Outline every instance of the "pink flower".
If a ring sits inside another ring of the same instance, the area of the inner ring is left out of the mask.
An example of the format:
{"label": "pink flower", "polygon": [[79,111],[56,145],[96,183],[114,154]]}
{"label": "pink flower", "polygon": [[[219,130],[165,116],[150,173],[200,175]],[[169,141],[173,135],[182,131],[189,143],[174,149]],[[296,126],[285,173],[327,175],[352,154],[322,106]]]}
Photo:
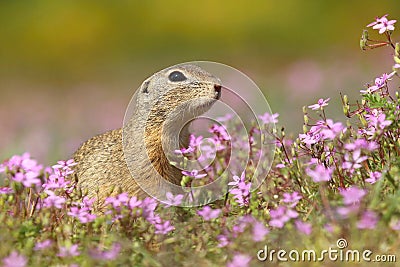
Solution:
{"label": "pink flower", "polygon": [[243,233],[248,225],[253,225],[256,221],[253,216],[249,215],[245,215],[241,217],[240,217],[236,220],[236,224],[232,227],[233,236],[236,237],[238,233]]}
{"label": "pink flower", "polygon": [[174,150],[175,153],[179,155],[183,155],[192,153],[196,150],[193,147],[189,146],[187,147],[189,148],[182,148],[178,150]]}
{"label": "pink flower", "polygon": [[315,170],[308,168],[306,170],[307,175],[311,177],[314,182],[321,182],[328,181],[332,178],[331,177],[333,170],[332,168],[325,168],[323,165],[319,164],[318,164],[315,169]]}
{"label": "pink flower", "polygon": [[263,115],[260,115],[258,116],[264,124],[278,123],[277,117],[278,119],[279,115],[280,114],[276,113],[271,115],[271,114],[267,112]]}
{"label": "pink flower", "polygon": [[282,228],[285,224],[287,222],[292,218],[294,218],[298,217],[298,213],[295,211],[285,206],[279,206],[279,207],[275,209],[270,211],[271,221],[270,219],[269,225],[273,227],[280,228]]}
{"label": "pink flower", "polygon": [[392,124],[392,121],[388,120],[386,120],[386,115],[380,111],[376,110],[378,109],[373,109],[370,114],[365,115],[365,117],[368,122],[368,126],[377,129],[383,129],[388,126]]}
{"label": "pink flower", "polygon": [[71,181],[66,181],[65,178],[60,171],[56,170],[55,171],[55,172],[49,176],[49,177],[46,182],[42,185],[44,189],[50,189],[65,188],[70,182]]}
{"label": "pink flower", "polygon": [[26,172],[19,172],[15,173],[12,177],[12,180],[22,183],[26,188],[32,187],[32,185],[35,185],[40,186],[41,184],[41,180],[37,177],[39,176],[39,172],[32,171],[28,171]]}
{"label": "pink flower", "polygon": [[31,171],[29,171],[25,174],[25,178],[22,183],[23,183],[24,186],[29,188],[30,187],[33,185],[41,186],[41,180],[38,178],[39,174],[39,173]]}
{"label": "pink flower", "polygon": [[159,224],[163,223],[162,222],[161,217],[154,212],[151,212],[149,213],[144,216],[146,220],[150,223],[154,225]]}
{"label": "pink flower", "polygon": [[24,173],[20,172],[16,173],[16,174],[12,176],[12,180],[18,182],[22,183],[22,182],[25,178],[25,177]]}
{"label": "pink flower", "polygon": [[48,196],[48,197],[44,199],[44,207],[50,207],[48,208],[54,207],[60,209],[64,206],[63,205],[66,201],[67,200],[63,197],[57,196],[54,192],[49,190],[45,190],[45,192]]}
{"label": "pink flower", "polygon": [[14,192],[12,188],[6,187],[0,187],[0,194],[10,194]]}
{"label": "pink flower", "polygon": [[159,224],[161,223],[161,219],[155,212],[156,207],[157,209],[158,203],[155,199],[154,199],[150,197],[146,197],[142,202],[141,206],[142,208],[142,217],[143,217],[150,223],[154,225]]}
{"label": "pink flower", "polygon": [[312,230],[312,225],[309,223],[304,222],[300,220],[296,220],[295,223],[295,225],[298,231],[304,234],[309,235],[311,234]]}
{"label": "pink flower", "polygon": [[191,134],[189,137],[189,146],[195,148],[199,147],[203,139],[203,136],[200,136],[196,137],[195,135]]}
{"label": "pink flower", "polygon": [[348,217],[352,214],[354,214],[358,212],[360,205],[358,203],[354,203],[346,206],[340,207],[337,208],[337,213],[341,215],[343,218],[347,218]]}
{"label": "pink flower", "polygon": [[283,196],[283,202],[288,203],[288,206],[291,207],[295,207],[300,199],[302,199],[302,197],[298,192],[294,191],[293,193],[284,193]]}
{"label": "pink flower", "polygon": [[311,145],[318,143],[322,138],[323,137],[320,133],[320,127],[311,127],[310,131],[309,131],[305,134],[299,134],[299,137],[300,141],[307,145],[307,147],[311,148]]}
{"label": "pink flower", "polygon": [[208,206],[204,206],[202,210],[197,211],[197,214],[203,217],[204,220],[207,221],[217,218],[220,215],[221,211],[220,209],[213,209]]}
{"label": "pink flower", "polygon": [[217,121],[223,123],[221,122],[226,122],[232,120],[232,119],[234,116],[233,114],[229,113],[227,113],[227,114],[221,117],[217,117],[216,120]]}
{"label": "pink flower", "polygon": [[47,239],[41,242],[37,242],[35,245],[34,250],[36,251],[45,249],[49,247],[53,244],[53,241],[49,239]]}
{"label": "pink flower", "polygon": [[65,247],[61,246],[59,248],[59,254],[58,252],[57,256],[62,257],[72,257],[79,256],[80,254],[80,252],[78,250],[78,244],[74,244],[69,247]]}
{"label": "pink flower", "polygon": [[[21,156],[15,155],[9,160],[9,169],[13,169],[20,168],[25,172],[27,172],[31,171],[35,173],[40,173],[40,172],[43,168],[43,166],[38,164],[36,160],[30,158],[30,154],[29,153],[25,153]],[[13,168],[10,164],[14,164]]]}
{"label": "pink flower", "polygon": [[203,139],[203,136],[200,136],[196,137],[195,135],[191,134],[189,137],[189,144],[187,148],[183,148],[174,151],[176,154],[185,155],[193,153],[198,149]]}
{"label": "pink flower", "polygon": [[365,179],[365,181],[371,184],[373,184],[377,182],[381,177],[382,174],[380,172],[376,171],[374,172],[370,172],[369,174],[369,178]]}
{"label": "pink flower", "polygon": [[82,200],[82,202],[80,203],[82,207],[86,207],[91,208],[93,204],[96,200],[96,198],[95,197],[91,198],[90,198],[87,196],[85,196]]}
{"label": "pink flower", "polygon": [[121,207],[122,206],[126,206],[128,203],[130,199],[127,193],[124,192],[115,197],[108,197],[105,199],[105,203],[107,204],[111,204],[113,207],[117,209]]}
{"label": "pink flower", "polygon": [[128,206],[129,204],[130,209],[133,209],[141,206],[142,202],[143,201],[139,200],[136,196],[133,196],[129,201]]}
{"label": "pink flower", "polygon": [[[200,162],[206,161],[207,165],[215,159],[217,151],[220,151],[222,146],[224,147],[222,150],[226,147],[221,144],[221,142],[217,142],[213,139],[207,139],[199,148],[199,153],[195,156],[198,156],[197,159]],[[211,168],[209,165],[205,170],[209,171]]]}
{"label": "pink flower", "polygon": [[257,221],[253,223],[252,236],[253,241],[255,242],[259,242],[263,240],[264,240],[265,236],[269,233],[269,230],[265,227],[263,223]]}
{"label": "pink flower", "polygon": [[400,230],[400,219],[395,219],[397,220],[392,220],[390,223],[391,230],[392,229],[398,231]]}
{"label": "pink flower", "polygon": [[329,103],[330,98],[325,99],[325,100],[321,98],[320,98],[317,103],[309,106],[307,106],[313,110],[316,110],[321,109],[326,106],[328,106],[328,101]]}
{"label": "pink flower", "polygon": [[206,176],[208,175],[206,174],[200,174],[198,170],[193,170],[191,171],[182,171],[182,174],[186,176],[192,177],[196,179],[200,179],[205,177]]}
{"label": "pink flower", "polygon": [[167,199],[166,203],[167,203],[166,207],[175,206],[177,206],[181,204],[182,203],[183,195],[181,194],[179,194],[175,196],[170,192],[167,192],[166,195]]}
{"label": "pink flower", "polygon": [[26,266],[28,261],[27,260],[24,256],[15,251],[12,251],[8,257],[3,258],[3,267],[24,267]]}
{"label": "pink flower", "polygon": [[96,219],[96,215],[92,214],[89,208],[87,207],[81,207],[83,208],[75,207],[71,207],[69,212],[67,214],[72,217],[78,218],[81,223],[88,223],[93,221]]}
{"label": "pink flower", "polygon": [[100,251],[102,250],[98,249],[89,250],[89,254],[93,259],[100,260],[114,260],[119,254],[121,250],[121,244],[117,243],[114,243],[110,249],[105,251]]}
{"label": "pink flower", "polygon": [[353,204],[359,202],[366,194],[366,190],[360,189],[358,187],[354,186],[344,189],[341,189],[340,192],[343,198],[343,203],[347,205]]}
{"label": "pink flower", "polygon": [[51,166],[55,169],[71,170],[70,169],[70,168],[77,165],[79,163],[74,162],[74,160],[72,159],[70,159],[66,161],[59,161],[57,162],[58,164]]}
{"label": "pink flower", "polygon": [[357,224],[357,228],[362,229],[374,229],[379,219],[377,214],[375,212],[371,211],[365,211],[362,215],[361,219],[359,220]]}
{"label": "pink flower", "polygon": [[343,124],[340,122],[338,122],[334,123],[333,120],[329,119],[327,119],[325,123],[325,121],[321,121],[317,122],[317,126],[319,127],[321,136],[324,140],[327,139],[333,140],[339,133],[341,133],[344,128]]}
{"label": "pink flower", "polygon": [[251,260],[251,257],[247,255],[243,254],[236,254],[233,258],[231,262],[228,262],[226,266],[229,267],[248,267]]}
{"label": "pink flower", "polygon": [[26,152],[25,153],[20,156],[21,155],[14,155],[7,161],[2,165],[5,166],[9,169],[11,170],[12,169],[22,168],[22,161],[30,159],[30,154]]}
{"label": "pink flower", "polygon": [[155,234],[159,234],[164,235],[171,231],[175,229],[176,228],[170,225],[170,221],[165,221],[164,223],[156,224],[155,225]]}
{"label": "pink flower", "polygon": [[153,211],[157,208],[158,204],[155,199],[148,197],[147,197],[143,200],[142,205],[143,210],[146,214],[146,212],[155,212]]}
{"label": "pink flower", "polygon": [[376,142],[372,141],[369,142],[364,139],[357,139],[353,142],[355,143],[348,143],[344,145],[345,149],[352,151],[361,149],[365,149],[369,151],[373,151],[376,150],[379,146]]}
{"label": "pink flower", "polygon": [[58,164],[52,166],[53,170],[54,170],[54,174],[60,177],[66,177],[74,173],[74,169],[73,171],[72,167],[77,165],[77,163],[75,163],[73,159],[70,159],[66,161],[59,161],[57,162]]}
{"label": "pink flower", "polygon": [[217,140],[223,141],[227,141],[231,140],[231,138],[229,134],[227,133],[226,129],[223,125],[219,125],[215,124],[210,128],[209,132],[214,134],[215,135],[214,139]]}
{"label": "pink flower", "polygon": [[237,186],[240,182],[244,182],[245,178],[245,172],[242,172],[241,176],[240,177],[236,175],[233,176],[233,179],[234,181],[228,183],[228,185],[233,186]]}
{"label": "pink flower", "polygon": [[285,164],[284,163],[280,163],[276,165],[276,168],[280,169],[285,168]]}
{"label": "pink flower", "polygon": [[379,34],[381,34],[385,32],[386,31],[392,31],[396,28],[394,28],[394,24],[396,23],[396,20],[390,20],[390,21],[386,18],[387,16],[387,14],[379,18],[377,16],[376,21],[375,21],[367,25],[367,27],[369,27],[373,26],[373,29],[379,30]]}
{"label": "pink flower", "polygon": [[324,228],[327,232],[332,233],[334,230],[334,226],[332,224],[328,223],[324,225]]}
{"label": "pink flower", "polygon": [[344,157],[345,161],[342,165],[343,169],[347,169],[351,170],[358,169],[362,167],[361,163],[369,158],[366,156],[361,156],[361,150],[358,149],[358,150],[353,151],[351,159],[348,152]]}
{"label": "pink flower", "polygon": [[237,187],[231,190],[230,191],[237,203],[241,206],[247,206],[249,203],[250,192],[251,186],[251,182],[247,183],[244,181],[240,181],[237,185]]}
{"label": "pink flower", "polygon": [[387,81],[396,73],[394,72],[393,72],[389,74],[383,72],[382,76],[379,77],[375,79],[374,84],[374,85],[367,88],[367,90],[363,90],[359,91],[363,94],[365,94],[372,93],[382,88],[386,85]]}
{"label": "pink flower", "polygon": [[229,243],[229,242],[228,238],[224,235],[218,235],[217,238],[219,242],[218,245],[218,247],[224,247],[228,245]]}
{"label": "pink flower", "polygon": [[383,129],[392,124],[392,121],[388,120],[386,120],[386,116],[381,110],[375,109],[367,109],[368,114],[364,115],[366,120],[368,123],[368,127],[366,128],[360,128],[359,131],[360,134],[364,134],[369,135],[371,140],[376,133],[380,134]]}

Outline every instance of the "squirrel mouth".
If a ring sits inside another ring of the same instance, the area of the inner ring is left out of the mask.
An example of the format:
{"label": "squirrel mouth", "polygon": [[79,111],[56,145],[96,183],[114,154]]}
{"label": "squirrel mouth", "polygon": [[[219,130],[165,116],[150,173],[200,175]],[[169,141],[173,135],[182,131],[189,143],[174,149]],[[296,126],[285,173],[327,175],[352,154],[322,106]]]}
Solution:
{"label": "squirrel mouth", "polygon": [[215,99],[219,100],[221,96],[221,92],[222,86],[217,84],[214,85],[215,95]]}

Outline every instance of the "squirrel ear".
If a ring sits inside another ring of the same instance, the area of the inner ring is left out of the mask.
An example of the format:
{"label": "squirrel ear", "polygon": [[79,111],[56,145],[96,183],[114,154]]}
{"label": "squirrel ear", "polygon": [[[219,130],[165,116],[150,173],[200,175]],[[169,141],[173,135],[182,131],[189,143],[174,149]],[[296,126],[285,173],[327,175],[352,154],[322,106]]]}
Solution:
{"label": "squirrel ear", "polygon": [[151,80],[148,80],[146,81],[142,84],[141,91],[142,92],[147,94],[148,92],[148,88],[150,81]]}

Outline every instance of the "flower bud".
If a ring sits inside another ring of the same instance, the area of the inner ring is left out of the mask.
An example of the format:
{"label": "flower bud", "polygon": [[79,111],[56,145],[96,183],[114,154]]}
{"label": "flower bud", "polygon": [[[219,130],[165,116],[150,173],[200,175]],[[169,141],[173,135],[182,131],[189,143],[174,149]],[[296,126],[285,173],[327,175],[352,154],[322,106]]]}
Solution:
{"label": "flower bud", "polygon": [[296,150],[294,146],[292,146],[291,150],[291,154],[295,156],[297,155]]}
{"label": "flower bud", "polygon": [[362,99],[361,103],[364,107],[366,104],[366,100],[364,99]]}
{"label": "flower bud", "polygon": [[343,101],[345,105],[348,105],[349,104],[348,97],[347,95],[343,95]]}
{"label": "flower bud", "polygon": [[359,118],[361,123],[363,127],[367,127],[368,125],[368,123],[364,117],[365,116],[359,115]]}
{"label": "flower bud", "polygon": [[180,183],[182,187],[186,187],[186,184],[184,180],[182,179]]}
{"label": "flower bud", "polygon": [[345,116],[349,117],[349,106],[348,105],[344,105],[343,108],[343,112]]}
{"label": "flower bud", "polygon": [[329,164],[331,167],[334,163],[334,157],[329,157],[328,165]]}
{"label": "flower bud", "polygon": [[360,40],[360,47],[362,50],[366,50],[367,46],[368,36],[368,32],[367,30],[363,30]]}
{"label": "flower bud", "polygon": [[329,151],[332,151],[334,148],[334,144],[332,143],[328,143],[327,148],[328,146]]}
{"label": "flower bud", "polygon": [[190,182],[191,178],[188,176],[183,176],[181,180],[181,186],[185,186]]}
{"label": "flower bud", "polygon": [[308,131],[307,127],[304,123],[303,128],[303,133],[307,133]]}
{"label": "flower bud", "polygon": [[[400,57],[398,56],[394,56],[394,59],[395,63],[400,64]],[[394,71],[396,70],[395,68]]]}
{"label": "flower bud", "polygon": [[306,124],[308,124],[309,123],[309,119],[307,115],[304,115],[303,117],[305,125]]}
{"label": "flower bud", "polygon": [[297,138],[295,142],[296,146],[296,147],[300,145],[300,143],[301,143],[299,138]]}

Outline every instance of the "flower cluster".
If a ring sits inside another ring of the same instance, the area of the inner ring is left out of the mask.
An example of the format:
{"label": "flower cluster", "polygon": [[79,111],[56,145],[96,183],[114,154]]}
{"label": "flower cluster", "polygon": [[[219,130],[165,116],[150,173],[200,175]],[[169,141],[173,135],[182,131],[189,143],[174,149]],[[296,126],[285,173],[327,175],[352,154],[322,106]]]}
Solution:
{"label": "flower cluster", "polygon": [[[278,122],[278,114],[265,113],[257,116],[263,125],[254,122],[246,138],[238,137],[226,126],[233,125],[240,130],[240,124],[231,113],[219,119],[220,123],[209,126],[209,137],[190,135],[188,147],[174,151],[185,162],[197,160],[200,166],[184,170],[181,185],[186,187],[203,185],[205,180],[212,182],[220,178],[228,190],[225,197],[213,203],[205,203],[200,207],[177,207],[185,200],[183,195],[166,192],[166,199],[162,205],[151,197],[141,199],[123,192],[107,197],[104,201],[88,197],[76,187],[73,171],[76,164],[73,160],[59,161],[51,167],[43,167],[27,153],[13,156],[0,164],[1,183],[0,192],[0,230],[3,234],[0,256],[3,266],[104,266],[147,266],[188,265],[198,262],[202,265],[223,266],[257,266],[257,250],[266,244],[278,247],[296,248],[303,245],[308,249],[310,243],[321,251],[332,245],[332,240],[345,237],[353,248],[366,247],[376,252],[389,254],[399,250],[400,215],[400,149],[400,96],[390,92],[400,73],[400,45],[392,42],[395,21],[384,15],[367,26],[381,34],[382,41],[370,40],[365,29],[361,41],[362,49],[387,46],[394,49],[393,69],[379,76],[361,92],[361,100],[352,105],[346,95],[341,96],[346,123],[331,119],[327,114],[330,98],[319,98],[316,103],[304,107],[304,129],[292,139],[282,130],[278,131],[269,127]],[[272,168],[265,171],[265,181],[259,187],[253,179],[256,171],[254,158],[263,153],[255,137],[263,134],[271,135],[276,146]],[[239,148],[237,154],[232,155],[232,147]],[[227,165],[234,166],[225,172]]]}
{"label": "flower cluster", "polygon": [[155,227],[156,231],[154,233],[164,235],[175,229],[168,220],[164,221],[161,218],[155,211],[158,205],[158,203],[155,199],[148,197],[143,200],[139,200],[136,196],[129,197],[127,193],[122,193],[114,197],[110,197],[106,198],[105,203],[109,205],[112,208],[107,211],[108,214],[112,214],[114,222],[123,220],[127,215],[130,218],[142,217]]}
{"label": "flower cluster", "polygon": [[250,182],[246,182],[245,177],[245,172],[243,172],[240,177],[236,176],[233,176],[234,181],[227,184],[234,187],[230,192],[235,200],[239,205],[240,206],[249,206],[250,196],[251,187],[252,183]]}
{"label": "flower cluster", "polygon": [[[41,186],[42,182],[40,178],[41,173],[43,170],[43,166],[38,164],[36,160],[31,159],[29,153],[25,153],[22,155],[15,155],[5,162],[0,166],[0,172],[8,172],[11,176],[11,180],[22,184],[23,186],[28,188],[33,187],[37,189]],[[11,188],[9,188],[8,191],[12,192]],[[3,189],[6,191],[8,189]]]}

